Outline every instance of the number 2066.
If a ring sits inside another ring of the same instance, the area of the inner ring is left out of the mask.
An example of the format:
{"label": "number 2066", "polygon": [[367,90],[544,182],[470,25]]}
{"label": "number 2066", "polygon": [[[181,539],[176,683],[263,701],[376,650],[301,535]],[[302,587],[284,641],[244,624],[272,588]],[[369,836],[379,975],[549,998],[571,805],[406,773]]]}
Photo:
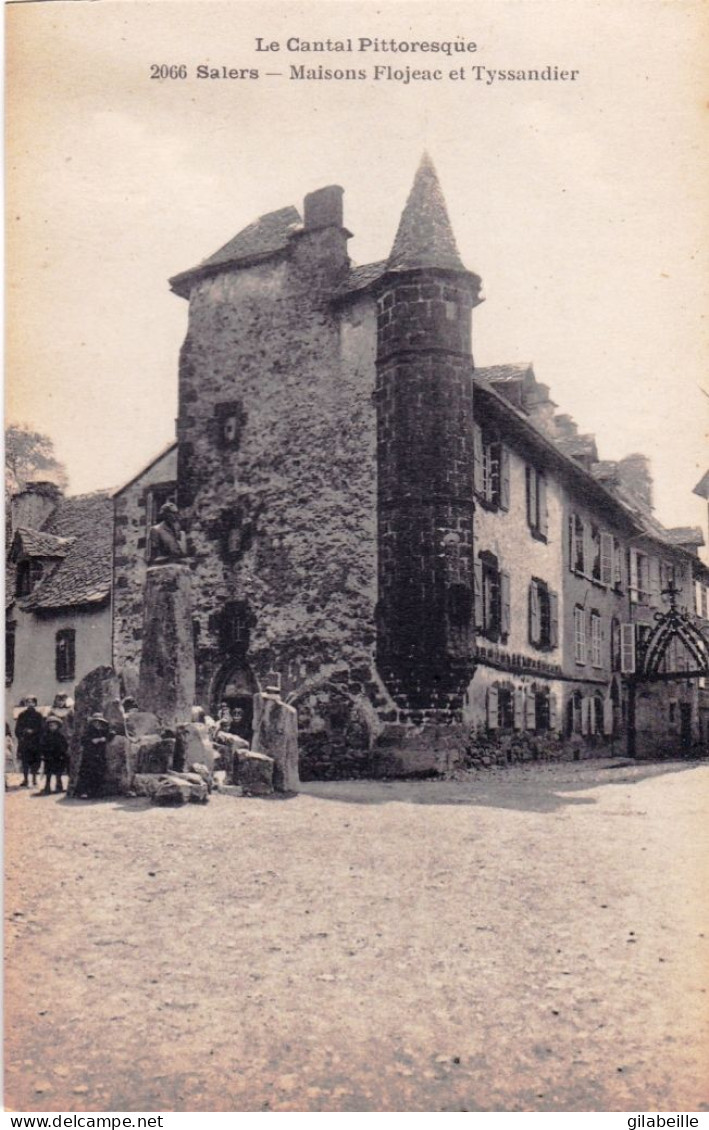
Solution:
{"label": "number 2066", "polygon": [[150,78],[163,80],[168,79],[187,79],[187,68],[185,64],[174,64],[170,65],[162,64],[152,64],[150,67]]}

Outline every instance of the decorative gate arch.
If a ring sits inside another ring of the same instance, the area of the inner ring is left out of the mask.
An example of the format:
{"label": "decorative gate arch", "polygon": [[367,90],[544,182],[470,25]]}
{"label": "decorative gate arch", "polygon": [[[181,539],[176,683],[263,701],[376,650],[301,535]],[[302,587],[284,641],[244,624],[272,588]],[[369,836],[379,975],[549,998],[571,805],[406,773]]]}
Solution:
{"label": "decorative gate arch", "polygon": [[[638,685],[644,683],[705,678],[709,676],[709,639],[702,632],[692,615],[677,608],[677,599],[681,591],[671,584],[661,593],[668,598],[670,606],[667,612],[654,614],[655,625],[647,637],[634,644],[634,662],[627,674],[628,690],[627,747],[628,756],[634,757],[636,752],[636,695]],[[684,669],[671,669],[668,665],[674,650],[675,641],[681,644],[694,665]],[[635,624],[623,626],[635,631]]]}

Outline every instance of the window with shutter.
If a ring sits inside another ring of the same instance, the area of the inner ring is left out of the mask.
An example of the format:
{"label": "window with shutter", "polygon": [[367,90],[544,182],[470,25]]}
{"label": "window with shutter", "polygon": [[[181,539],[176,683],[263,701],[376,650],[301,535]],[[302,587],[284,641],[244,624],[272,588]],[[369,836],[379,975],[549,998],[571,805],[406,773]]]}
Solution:
{"label": "window with shutter", "polygon": [[487,551],[480,553],[480,560],[482,572],[482,629],[489,639],[497,640],[501,633],[501,575],[499,570],[498,559]]}
{"label": "window with shutter", "polygon": [[510,462],[509,451],[505,447],[501,445],[500,450],[500,498],[499,502],[500,508],[507,511],[510,507]]}
{"label": "window with shutter", "polygon": [[538,646],[540,642],[540,627],[539,604],[539,598],[537,582],[531,581],[529,588],[529,635],[530,641],[533,645]]}
{"label": "window with shutter", "polygon": [[525,716],[524,712],[525,692],[523,688],[517,688],[514,692],[514,729],[520,731],[524,729],[524,720]]}
{"label": "window with shutter", "polygon": [[533,533],[542,539],[546,539],[548,534],[548,514],[546,480],[541,473],[531,466],[527,466],[525,471],[526,489],[527,517],[528,524]]}
{"label": "window with shutter", "polygon": [[614,727],[614,708],[612,699],[608,695],[603,701],[603,732],[605,736],[612,736]]}
{"label": "window with shutter", "polygon": [[585,612],[582,607],[576,606],[574,610],[575,657],[576,664],[586,664],[586,659],[585,617]]}
{"label": "window with shutter", "polygon": [[538,500],[538,516],[537,527],[541,535],[545,538],[548,536],[548,515],[547,486],[545,477],[542,475],[538,475],[537,502]]}
{"label": "window with shutter", "polygon": [[572,516],[573,522],[573,537],[572,570],[577,573],[581,574],[585,573],[586,552],[585,539],[585,525],[581,517],[577,514]]}
{"label": "window with shutter", "polygon": [[621,669],[621,637],[619,621],[615,617],[611,620],[610,635],[610,648],[611,670],[618,673]]}
{"label": "window with shutter", "polygon": [[629,551],[629,593],[631,602],[637,603],[639,598],[639,574],[638,553],[637,549],[631,547]]}
{"label": "window with shutter", "polygon": [[57,681],[73,680],[75,676],[75,629],[64,629],[56,633],[55,642],[55,670]]}
{"label": "window with shutter", "polygon": [[622,563],[623,555],[620,543],[615,539],[613,539],[614,568],[613,579],[614,586],[618,589],[622,588],[623,580],[623,568]]}
{"label": "window with shutter", "polygon": [[599,530],[596,526],[591,526],[589,533],[589,546],[590,552],[591,574],[593,579],[600,582],[601,578],[601,534]]}
{"label": "window with shutter", "polygon": [[483,440],[482,429],[479,424],[473,424],[473,431],[474,472],[474,488],[476,493],[482,494],[484,489],[483,462]]}
{"label": "window with shutter", "polygon": [[596,611],[592,611],[590,619],[591,631],[591,662],[593,667],[598,668],[602,667],[601,648],[601,620],[600,616]]}
{"label": "window with shutter", "polygon": [[558,699],[556,694],[550,692],[549,699],[549,729],[553,732],[557,732],[559,728],[559,718]]}
{"label": "window with shutter", "polygon": [[503,570],[500,574],[501,604],[501,634],[504,638],[509,635],[511,628],[511,608],[510,575],[508,572]]}
{"label": "window with shutter", "polygon": [[558,610],[559,602],[558,594],[554,592],[549,592],[549,618],[550,622],[549,643],[549,647],[556,648],[559,644],[559,614]]}
{"label": "window with shutter", "polygon": [[591,700],[587,697],[583,697],[581,705],[581,732],[585,735],[589,735],[591,732]]}
{"label": "window with shutter", "polygon": [[513,693],[511,687],[498,687],[498,717],[499,729],[509,731],[513,729],[514,721]]}
{"label": "window with shutter", "polygon": [[498,693],[497,687],[489,687],[487,694],[487,725],[489,730],[497,730],[499,727]]}
{"label": "window with shutter", "polygon": [[635,625],[631,623],[621,624],[621,672],[625,674],[634,674],[636,667],[635,640]]}
{"label": "window with shutter", "polygon": [[610,587],[613,583],[614,549],[614,541],[612,535],[602,532],[600,540],[600,580],[604,584]]}
{"label": "window with shutter", "polygon": [[534,530],[537,526],[537,479],[535,471],[528,465],[525,472],[526,480],[527,520],[530,527]]}
{"label": "window with shutter", "polygon": [[481,501],[491,508],[509,508],[509,455],[495,436],[490,434],[477,423],[474,427],[474,489]]}
{"label": "window with shutter", "polygon": [[536,696],[532,691],[528,689],[525,695],[525,728],[528,730],[536,730],[537,711]]}
{"label": "window with shutter", "polygon": [[482,563],[479,559],[474,561],[474,609],[475,627],[481,630],[484,626],[483,605],[483,574]]}
{"label": "window with shutter", "polygon": [[653,556],[648,558],[648,589],[649,603],[654,607],[658,607],[661,601],[660,591],[661,587],[660,576],[660,561]]}

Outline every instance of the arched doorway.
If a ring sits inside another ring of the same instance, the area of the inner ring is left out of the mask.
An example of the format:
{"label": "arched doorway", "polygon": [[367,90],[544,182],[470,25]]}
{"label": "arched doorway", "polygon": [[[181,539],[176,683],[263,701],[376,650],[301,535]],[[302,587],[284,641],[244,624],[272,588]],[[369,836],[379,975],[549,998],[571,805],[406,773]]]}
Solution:
{"label": "arched doorway", "polygon": [[259,691],[258,683],[250,667],[241,661],[232,660],[222,666],[213,680],[210,702],[210,712],[215,719],[219,716],[221,705],[225,704],[235,715],[232,731],[250,742],[253,734],[253,695]]}

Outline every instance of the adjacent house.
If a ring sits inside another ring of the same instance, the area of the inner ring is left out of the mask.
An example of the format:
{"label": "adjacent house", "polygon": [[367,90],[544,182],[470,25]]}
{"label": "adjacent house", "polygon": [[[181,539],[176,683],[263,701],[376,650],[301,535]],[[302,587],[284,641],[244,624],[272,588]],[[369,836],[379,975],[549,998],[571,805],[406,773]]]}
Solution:
{"label": "adjacent house", "polygon": [[107,491],[66,498],[54,484],[46,482],[31,483],[12,499],[6,582],[6,718],[12,718],[14,710],[26,695],[36,694],[40,705],[51,705],[57,693],[72,696],[75,684],[94,667],[111,663],[111,589],[113,522],[113,503]]}

